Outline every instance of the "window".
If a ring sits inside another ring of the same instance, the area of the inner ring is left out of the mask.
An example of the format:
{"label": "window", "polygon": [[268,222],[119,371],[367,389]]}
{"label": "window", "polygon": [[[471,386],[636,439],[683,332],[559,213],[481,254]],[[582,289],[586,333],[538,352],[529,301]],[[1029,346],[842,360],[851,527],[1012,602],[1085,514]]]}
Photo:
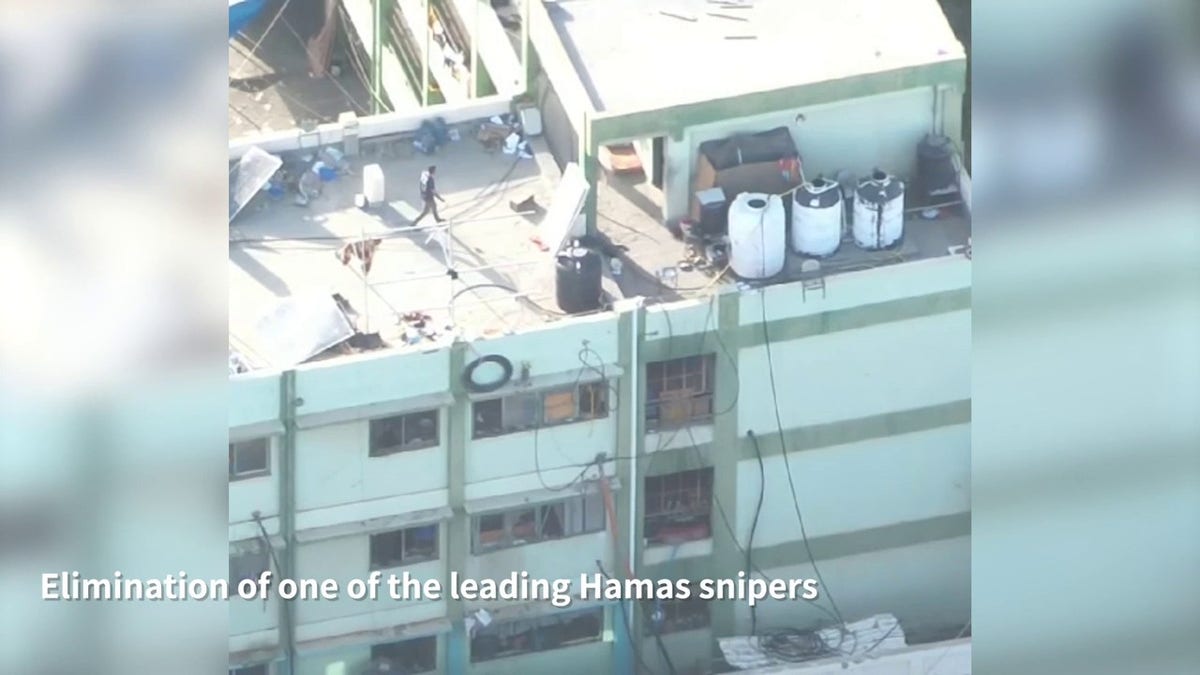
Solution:
{"label": "window", "polygon": [[371,649],[371,662],[388,665],[387,670],[399,673],[415,674],[435,671],[437,667],[437,636],[429,636],[382,644],[373,645]]}
{"label": "window", "polygon": [[552,650],[601,640],[603,621],[603,608],[596,608],[536,618],[494,623],[478,631],[471,639],[471,662],[475,663],[540,651]]}
{"label": "window", "polygon": [[476,402],[473,407],[474,428],[473,438],[482,438],[523,431],[545,426],[550,426],[606,417],[608,413],[608,382],[598,382],[537,392],[515,394],[505,397]]}
{"label": "window", "polygon": [[[654,635],[656,619],[658,620],[657,629],[660,635],[703,628],[710,625],[709,602],[694,596],[684,600],[644,601],[645,618],[644,629],[646,635]],[[660,611],[662,616],[655,616]]]}
{"label": "window", "polygon": [[675,544],[709,538],[711,534],[710,516],[711,512],[713,468],[700,469],[645,478],[645,507],[644,536],[650,544]]}
{"label": "window", "polygon": [[602,494],[597,493],[577,496],[554,502],[477,516],[473,519],[474,533],[472,552],[476,555],[496,550],[603,531],[606,525],[605,509]]}
{"label": "window", "polygon": [[713,413],[715,356],[707,354],[651,363],[647,364],[647,390],[646,421],[648,430],[679,427],[695,421],[709,419]]}
{"label": "window", "polygon": [[436,446],[439,441],[439,413],[437,409],[370,420],[370,434],[369,456],[378,457],[400,452],[421,449]]}
{"label": "window", "polygon": [[438,543],[438,524],[432,524],[377,534],[370,536],[370,566],[372,570],[390,568],[438,559],[439,554]]}
{"label": "window", "polygon": [[257,664],[257,665],[237,667],[238,668],[230,668],[228,671],[229,675],[270,675],[269,664]]}
{"label": "window", "polygon": [[270,555],[264,544],[258,543],[254,549],[229,556],[229,580],[231,591],[235,590],[239,582],[245,579],[257,580],[263,572],[270,568]]}
{"label": "window", "polygon": [[270,474],[270,438],[261,438],[256,439],[229,443],[229,479],[234,480]]}

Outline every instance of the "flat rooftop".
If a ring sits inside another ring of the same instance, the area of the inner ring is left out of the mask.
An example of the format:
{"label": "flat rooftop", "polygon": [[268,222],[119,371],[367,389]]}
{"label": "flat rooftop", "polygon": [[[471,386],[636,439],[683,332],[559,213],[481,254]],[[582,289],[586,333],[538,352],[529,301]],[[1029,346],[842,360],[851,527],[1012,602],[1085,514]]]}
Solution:
{"label": "flat rooftop", "polygon": [[323,19],[321,5],[312,3],[290,3],[274,23],[277,5],[269,2],[264,11],[241,33],[229,41],[229,85],[228,132],[231,139],[265,132],[310,127],[319,123],[335,121],[343,111],[354,110],[360,115],[370,113],[370,95],[354,67],[352,57],[336,46],[331,59],[338,73],[315,79],[309,76],[310,69],[305,44],[306,37],[316,31]]}
{"label": "flat rooftop", "polygon": [[[964,52],[936,0],[732,0],[719,4],[705,0],[544,0],[544,4],[593,104],[601,111],[628,112],[656,109],[925,64],[964,59]],[[745,7],[727,8],[727,4],[741,4]]]}
{"label": "flat rooftop", "polygon": [[[294,193],[277,199],[260,192],[231,223],[229,240],[230,344],[253,368],[284,367],[273,359],[271,343],[259,338],[256,323],[285,297],[339,293],[359,316],[357,329],[365,333],[378,332],[390,348],[421,349],[452,335],[476,338],[514,332],[564,319],[556,301],[553,257],[535,241],[545,235],[539,225],[560,181],[560,171],[541,137],[531,139],[535,157],[528,159],[485,150],[470,131],[475,125],[462,125],[460,138],[431,157],[416,153],[406,137],[362,140],[363,156],[351,159],[351,173],[325,184],[323,194],[306,206],[296,205]],[[739,282],[729,274],[715,279],[718,270],[689,264],[687,245],[662,224],[659,215],[661,196],[643,177],[601,176],[597,190],[600,246],[623,263],[619,277],[606,264],[602,288],[610,300],[640,296],[657,303],[710,295],[722,285]],[[937,221],[914,220],[898,249],[868,253],[848,244],[821,264],[824,275],[947,255],[951,247],[965,244],[970,233],[967,219],[950,208]],[[410,221],[419,211],[418,176],[431,163],[438,165],[438,188],[448,202],[441,209],[450,224],[446,250],[429,235],[445,233],[428,218],[414,229]],[[354,205],[355,194],[362,191],[361,168],[377,162],[385,174],[387,205],[364,211]],[[382,238],[365,283],[355,260],[345,267],[335,255],[342,246],[365,238]],[[789,255],[786,271],[767,283],[780,283],[800,278],[801,257]],[[509,205],[532,197],[542,210],[522,216]],[[407,316],[414,312],[430,317],[418,329]],[[447,259],[458,279],[447,274]]]}

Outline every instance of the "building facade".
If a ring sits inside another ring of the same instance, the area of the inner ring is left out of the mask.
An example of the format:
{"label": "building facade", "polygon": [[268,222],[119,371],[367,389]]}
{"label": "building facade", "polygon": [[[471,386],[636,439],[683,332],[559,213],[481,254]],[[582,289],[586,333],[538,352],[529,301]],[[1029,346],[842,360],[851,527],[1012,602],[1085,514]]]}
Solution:
{"label": "building facade", "polygon": [[[521,569],[536,577],[575,578],[602,565],[610,575],[693,580],[734,576],[750,567],[773,578],[811,578],[810,549],[825,583],[818,602],[763,602],[753,618],[744,602],[686,603],[662,608],[664,643],[677,668],[706,666],[717,636],[749,633],[751,624],[811,626],[823,621],[830,594],[847,618],[888,611],[900,617],[911,640],[951,636],[969,617],[970,260],[948,256],[831,276],[822,295],[797,282],[648,307],[635,299],[603,314],[560,321],[541,329],[470,343],[461,340],[425,351],[390,351],[307,365],[285,372],[236,375],[230,382],[230,558],[233,577],[255,576],[268,566],[280,575],[345,581],[379,570],[448,581],[449,572],[497,580]],[[619,604],[576,604],[560,611],[547,603],[356,600],[232,602],[230,660],[246,673],[357,674],[382,655],[437,672],[626,672],[632,633],[647,664],[662,657],[646,636],[648,613],[624,618]],[[512,381],[493,393],[473,393],[463,375],[472,360],[501,355],[515,366]],[[470,636],[465,618],[487,609],[493,623]]]}

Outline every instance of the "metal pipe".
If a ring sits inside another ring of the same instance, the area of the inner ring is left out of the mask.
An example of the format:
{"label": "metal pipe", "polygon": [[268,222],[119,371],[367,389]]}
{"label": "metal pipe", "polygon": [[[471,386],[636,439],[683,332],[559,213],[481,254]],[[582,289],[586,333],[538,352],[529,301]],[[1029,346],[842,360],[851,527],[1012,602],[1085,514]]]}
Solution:
{"label": "metal pipe", "polygon": [[470,41],[471,49],[471,82],[470,99],[476,99],[478,95],[479,70],[478,63],[479,59],[478,55],[480,26],[480,12],[479,8],[482,0],[474,0],[474,21],[473,30]]}
{"label": "metal pipe", "polygon": [[419,61],[422,68],[422,107],[428,107],[429,101],[430,55],[430,39],[431,33],[429,0],[423,0],[423,22],[425,39],[424,40],[424,49],[423,58]]}
{"label": "metal pipe", "polygon": [[530,42],[529,27],[529,0],[523,0],[521,11],[521,41],[522,89],[533,98],[532,83],[529,77],[529,46]]}
{"label": "metal pipe", "polygon": [[[639,365],[639,321],[643,305],[643,298],[638,298],[632,311],[631,361],[627,370],[630,381],[630,400],[627,404],[630,417],[629,453],[635,458],[627,464],[630,468],[629,503],[630,520],[627,526],[628,536],[627,566],[631,577],[636,577],[637,572],[636,568],[638,504],[638,477],[637,470],[640,459],[638,453],[639,427],[640,411],[643,409],[638,399],[640,370]],[[637,605],[631,599],[628,603],[628,617],[635,630],[639,624],[636,618]],[[631,649],[636,654],[640,653],[641,646],[631,634]]]}

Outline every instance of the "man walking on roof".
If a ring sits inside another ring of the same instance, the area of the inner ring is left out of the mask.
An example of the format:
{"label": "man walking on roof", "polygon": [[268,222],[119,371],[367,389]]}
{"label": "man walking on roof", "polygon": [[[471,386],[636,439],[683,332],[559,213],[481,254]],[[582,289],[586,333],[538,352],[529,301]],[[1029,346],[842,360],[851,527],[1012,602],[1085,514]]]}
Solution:
{"label": "man walking on roof", "polygon": [[420,176],[420,190],[422,199],[425,207],[411,225],[415,226],[428,214],[432,214],[436,222],[440,223],[445,221],[438,215],[436,201],[446,202],[437,191],[435,182],[436,166],[431,164]]}

